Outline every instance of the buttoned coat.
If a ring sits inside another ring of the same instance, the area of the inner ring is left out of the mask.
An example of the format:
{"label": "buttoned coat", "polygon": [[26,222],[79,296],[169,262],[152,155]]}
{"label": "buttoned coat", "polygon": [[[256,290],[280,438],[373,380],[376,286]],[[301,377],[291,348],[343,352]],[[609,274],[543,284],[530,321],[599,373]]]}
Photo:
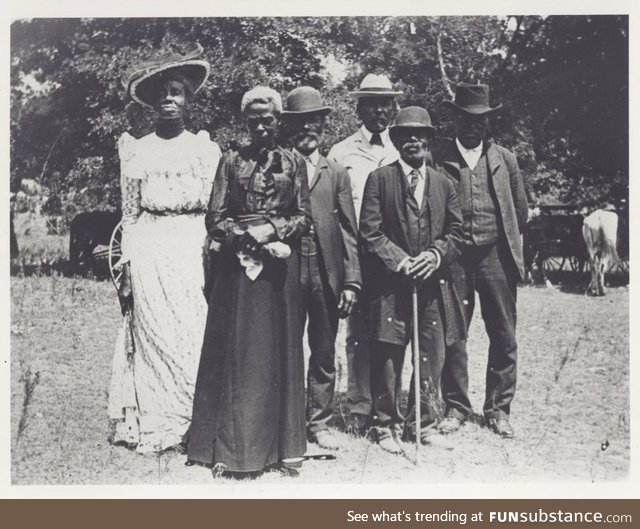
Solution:
{"label": "buttoned coat", "polygon": [[[445,327],[445,334],[447,345],[467,337],[461,301],[452,284],[448,264],[459,257],[461,249],[462,217],[454,184],[444,175],[427,166],[424,194],[420,214],[429,220],[431,241],[428,247],[420,248],[414,253],[410,247],[406,213],[409,185],[400,163],[396,161],[371,173],[365,187],[360,223],[359,237],[363,275],[363,303],[361,308],[367,321],[366,332],[372,339],[404,346],[409,342],[412,322],[411,283],[397,270],[405,257],[415,255],[430,248],[436,249],[441,257],[441,265],[433,276],[437,282]],[[421,289],[427,285],[423,281]]]}
{"label": "buttoned coat", "polygon": [[330,149],[327,158],[341,165],[347,169],[350,179],[356,217],[359,218],[364,189],[368,175],[374,170],[382,166],[389,164],[398,159],[398,152],[389,140],[383,149],[371,145],[360,128],[355,133],[336,144]]}
{"label": "buttoned coat", "polygon": [[[494,189],[499,212],[498,225],[503,231],[521,280],[524,280],[524,267],[521,234],[526,224],[528,215],[528,207],[523,179],[515,155],[505,148],[485,141],[484,153],[487,159],[489,171],[490,184]],[[457,187],[461,178],[461,166],[464,162],[454,139],[432,150],[431,157],[434,168],[450,177]]]}
{"label": "buttoned coat", "polygon": [[337,300],[345,285],[361,286],[361,277],[357,246],[357,226],[349,176],[345,168],[321,155],[309,185],[309,191],[313,223],[330,287]]}

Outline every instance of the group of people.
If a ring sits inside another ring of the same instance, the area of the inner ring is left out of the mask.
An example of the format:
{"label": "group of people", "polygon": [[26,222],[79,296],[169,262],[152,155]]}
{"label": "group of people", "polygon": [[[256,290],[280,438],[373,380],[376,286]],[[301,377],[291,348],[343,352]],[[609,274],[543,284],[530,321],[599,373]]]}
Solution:
{"label": "group of people", "polygon": [[[310,441],[327,450],[341,450],[344,437],[333,425],[336,377],[335,344],[340,318],[347,318],[348,430],[357,435],[371,433],[386,452],[402,453],[402,440],[429,444],[435,435],[453,434],[473,415],[468,393],[466,338],[477,294],[490,343],[484,409],[487,427],[503,438],[514,437],[509,415],[516,384],[516,285],[523,275],[521,233],[528,214],[523,182],[514,154],[488,140],[488,115],[500,107],[489,107],[489,87],[460,83],[450,103],[456,138],[432,150],[436,130],[426,109],[415,106],[397,109],[398,92],[385,75],[368,74],[353,95],[362,127],[321,156],[319,150],[330,109],[316,89],[304,85],[290,91],[283,104],[277,91],[259,85],[243,95],[240,109],[251,143],[223,154],[205,131],[194,134],[184,129],[184,117],[190,101],[207,80],[210,65],[200,58],[201,48],[189,54],[171,54],[135,67],[127,74],[126,91],[134,101],[155,108],[158,118],[155,132],[137,140],[125,133],[119,141],[123,203],[122,273],[119,295],[124,317],[117,343],[108,411],[114,422],[113,441],[135,446],[138,452],[159,451],[178,446],[187,452],[188,462],[210,466],[217,472],[256,474],[272,467],[293,475],[302,464]],[[411,390],[407,410],[401,410],[401,375],[414,320],[418,323],[420,395]],[[303,335],[306,324],[310,353],[305,387]],[[418,429],[415,415],[416,399],[422,403]],[[412,305],[412,292],[417,292],[417,315]]]}

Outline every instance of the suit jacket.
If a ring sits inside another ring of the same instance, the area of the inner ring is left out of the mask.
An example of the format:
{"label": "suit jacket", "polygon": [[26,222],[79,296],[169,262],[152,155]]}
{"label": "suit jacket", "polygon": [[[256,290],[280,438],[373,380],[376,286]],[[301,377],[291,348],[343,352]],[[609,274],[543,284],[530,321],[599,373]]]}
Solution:
{"label": "suit jacket", "polygon": [[[524,265],[522,247],[521,234],[526,224],[528,213],[528,207],[523,178],[519,168],[515,155],[503,147],[492,143],[486,143],[485,148],[490,174],[490,183],[493,187],[497,200],[497,205],[500,215],[498,225],[502,227],[516,267],[521,280],[524,280]],[[460,170],[463,160],[454,139],[434,149],[431,154],[432,162],[437,170],[449,176],[457,186],[460,181]]]}
{"label": "suit jacket", "polygon": [[398,159],[398,152],[390,141],[384,145],[384,149],[371,145],[360,128],[355,133],[336,144],[330,149],[327,158],[341,165],[346,168],[350,178],[356,216],[359,218],[364,188],[368,175],[373,171]]}
{"label": "suit jacket", "polygon": [[337,300],[345,285],[350,285],[359,289],[361,285],[361,276],[357,248],[357,227],[349,176],[345,168],[338,164],[320,156],[316,170],[309,184],[309,189],[312,220],[331,289]]}
{"label": "suit jacket", "polygon": [[[406,208],[408,189],[408,182],[398,161],[370,173],[365,189],[360,224],[361,263],[363,270],[364,297],[363,308],[368,328],[366,332],[373,339],[406,346],[410,338],[412,316],[411,299],[412,284],[397,269],[404,258],[411,254],[407,228]],[[420,252],[434,247],[440,254],[442,259],[441,266],[434,274],[443,308],[447,344],[463,339],[466,335],[462,304],[452,284],[447,264],[459,257],[462,243],[462,217],[454,184],[444,175],[427,166],[425,188],[420,215],[428,217],[431,231],[431,242],[428,248],[419,248]],[[421,288],[427,288],[424,281]]]}

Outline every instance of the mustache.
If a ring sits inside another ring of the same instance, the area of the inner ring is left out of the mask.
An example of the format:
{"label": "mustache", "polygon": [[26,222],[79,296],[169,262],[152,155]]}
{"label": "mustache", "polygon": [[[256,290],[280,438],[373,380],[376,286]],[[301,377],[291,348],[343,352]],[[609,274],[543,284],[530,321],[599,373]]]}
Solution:
{"label": "mustache", "polygon": [[303,131],[293,135],[292,139],[295,141],[299,141],[308,138],[308,139],[312,139],[318,141],[319,139],[319,134],[312,132]]}

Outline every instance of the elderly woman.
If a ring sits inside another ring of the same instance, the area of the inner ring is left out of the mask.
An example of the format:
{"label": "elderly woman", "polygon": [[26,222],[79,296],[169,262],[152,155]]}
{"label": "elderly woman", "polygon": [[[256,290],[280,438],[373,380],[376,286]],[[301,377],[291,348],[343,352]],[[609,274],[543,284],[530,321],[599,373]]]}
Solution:
{"label": "elderly woman", "polygon": [[256,87],[243,96],[241,108],[251,139],[250,145],[225,154],[218,169],[206,219],[207,230],[213,242],[212,281],[208,317],[197,380],[188,447],[189,461],[214,466],[214,476],[219,471],[250,473],[277,466],[292,474],[292,466],[298,466],[306,447],[304,393],[304,372],[299,313],[299,265],[297,249],[299,238],[308,231],[311,224],[305,163],[299,156],[277,146],[275,142],[282,105],[279,94],[267,87]]}
{"label": "elderly woman", "polygon": [[190,422],[194,389],[201,343],[205,325],[206,301],[203,295],[203,249],[206,236],[203,221],[221,151],[203,130],[196,135],[184,129],[184,114],[193,95],[201,88],[209,73],[209,64],[197,58],[203,49],[199,46],[192,54],[166,56],[134,67],[126,82],[127,93],[136,102],[154,108],[158,115],[155,132],[136,140],[126,132],[120,139],[121,181],[123,199],[122,278],[119,295],[125,322],[117,343],[109,402],[109,416],[116,422],[113,441],[135,445],[138,452],[160,451],[180,444]]}

